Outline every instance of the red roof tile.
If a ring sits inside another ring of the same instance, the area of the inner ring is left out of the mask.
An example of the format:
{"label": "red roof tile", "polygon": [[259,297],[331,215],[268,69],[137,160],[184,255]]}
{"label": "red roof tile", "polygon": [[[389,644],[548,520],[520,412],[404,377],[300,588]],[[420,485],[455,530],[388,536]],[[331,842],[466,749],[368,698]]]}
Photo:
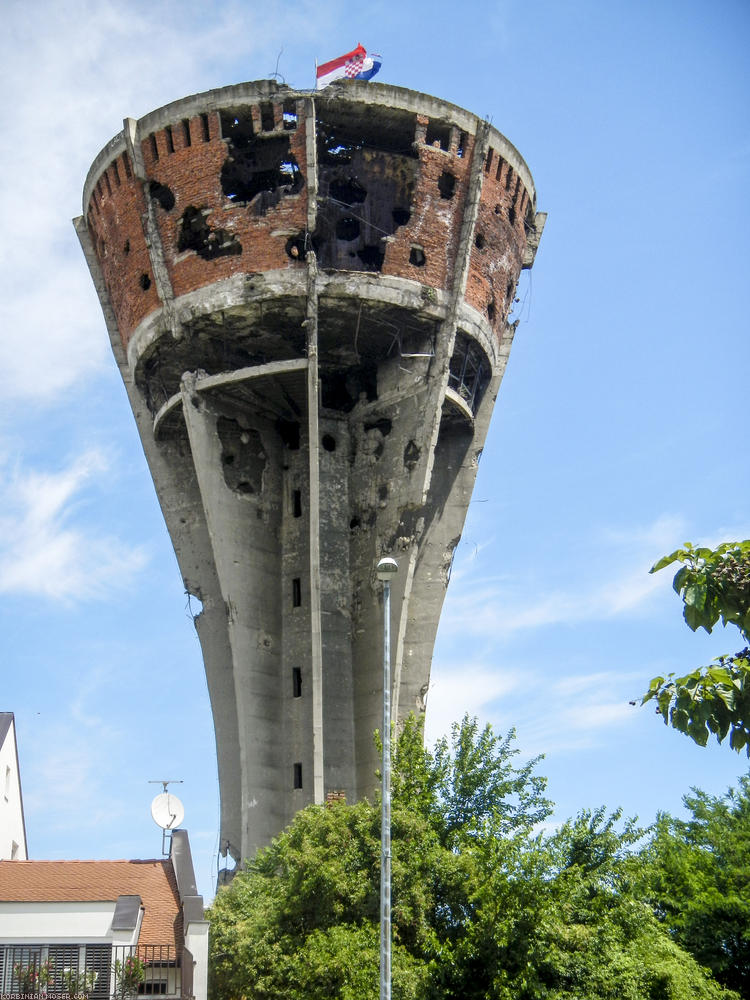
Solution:
{"label": "red roof tile", "polygon": [[145,908],[138,944],[143,945],[172,945],[182,947],[182,921],[179,896],[172,863],[168,860],[35,861],[0,861],[0,901],[115,901],[119,895],[139,895]]}

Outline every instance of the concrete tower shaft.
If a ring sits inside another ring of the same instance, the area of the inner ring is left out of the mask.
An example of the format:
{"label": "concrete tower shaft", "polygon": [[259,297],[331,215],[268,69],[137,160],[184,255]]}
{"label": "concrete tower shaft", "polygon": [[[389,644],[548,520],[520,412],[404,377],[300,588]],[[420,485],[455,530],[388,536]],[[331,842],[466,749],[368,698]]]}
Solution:
{"label": "concrete tower shaft", "polygon": [[203,602],[196,624],[203,651],[216,732],[221,800],[221,848],[241,860],[269,841],[303,805],[342,790],[351,801],[373,790],[378,763],[372,737],[381,715],[380,591],[373,570],[378,557],[394,554],[401,568],[393,589],[393,704],[395,718],[424,710],[433,646],[455,546],[460,537],[480,455],[514,331],[507,318],[521,268],[532,265],[543,225],[528,168],[514,147],[487,123],[448,103],[400,88],[349,81],[309,94],[262,80],[187,98],[125,125],[97,157],[85,183],[82,217],[75,219],[187,590]]}

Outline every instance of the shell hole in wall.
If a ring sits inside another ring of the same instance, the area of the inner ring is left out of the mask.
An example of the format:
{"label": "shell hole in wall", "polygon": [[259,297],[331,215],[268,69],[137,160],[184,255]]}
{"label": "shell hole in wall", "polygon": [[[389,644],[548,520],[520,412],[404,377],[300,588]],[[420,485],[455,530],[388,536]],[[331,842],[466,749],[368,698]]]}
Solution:
{"label": "shell hole in wall", "polygon": [[443,199],[451,199],[455,194],[456,177],[448,171],[443,171],[438,181],[438,187],[440,194]]}
{"label": "shell hole in wall", "polygon": [[147,273],[142,273],[139,279],[139,285],[142,290],[147,291],[151,286],[151,279]]}
{"label": "shell hole in wall", "polygon": [[475,245],[477,249],[482,250],[486,246],[485,240],[484,233],[478,232],[475,237]]}
{"label": "shell hole in wall", "polygon": [[252,202],[258,195],[262,195],[254,207],[258,215],[265,215],[268,209],[278,204],[282,197],[298,193],[304,185],[304,180],[298,164],[291,152],[289,134],[279,133],[254,138],[250,130],[253,124],[244,117],[234,119],[230,131],[227,157],[221,168],[220,180],[224,196],[232,202]]}
{"label": "shell hole in wall", "polygon": [[425,144],[446,151],[450,150],[450,127],[439,122],[430,122],[427,127]]}
{"label": "shell hole in wall", "polygon": [[426,262],[426,257],[423,248],[414,244],[410,250],[409,263],[414,266],[419,267],[423,267]]}
{"label": "shell hole in wall", "polygon": [[242,246],[235,234],[223,229],[211,229],[206,220],[207,210],[201,209],[194,206],[188,206],[183,214],[178,239],[178,251],[194,250],[203,260],[210,260],[229,255],[238,255],[242,253]]}
{"label": "shell hole in wall", "polygon": [[417,465],[420,457],[421,451],[414,441],[410,440],[405,447],[403,461],[405,468],[410,471]]}
{"label": "shell hole in wall", "polygon": [[175,202],[174,194],[168,186],[153,180],[149,183],[149,193],[151,198],[158,203],[164,211],[169,211],[174,208]]}
{"label": "shell hole in wall", "polygon": [[227,486],[240,496],[261,495],[263,484],[263,475],[266,465],[266,458],[259,432],[242,427],[236,419],[220,416],[217,421],[217,431],[222,448],[221,457],[224,479]]}
{"label": "shell hole in wall", "polygon": [[335,232],[338,239],[346,241],[352,241],[358,238],[360,234],[360,225],[359,220],[351,216],[343,216],[336,224]]}

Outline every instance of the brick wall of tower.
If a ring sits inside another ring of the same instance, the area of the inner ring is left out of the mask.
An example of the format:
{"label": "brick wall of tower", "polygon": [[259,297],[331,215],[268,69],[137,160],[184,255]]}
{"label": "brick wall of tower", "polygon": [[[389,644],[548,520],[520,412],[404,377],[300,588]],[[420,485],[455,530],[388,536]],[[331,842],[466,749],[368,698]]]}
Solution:
{"label": "brick wall of tower", "polygon": [[465,294],[466,301],[488,318],[498,336],[502,335],[520,271],[525,243],[524,214],[529,204],[528,194],[517,173],[494,149],[490,147],[483,168],[483,181]]}
{"label": "brick wall of tower", "polygon": [[[168,278],[175,298],[240,273],[254,273],[302,267],[305,249],[290,253],[290,241],[303,236],[307,225],[309,180],[304,99],[265,101],[273,110],[273,121],[261,120],[260,101],[242,109],[252,116],[254,141],[285,140],[302,176],[302,185],[267,199],[264,194],[250,201],[228,198],[222,185],[222,171],[233,151],[223,134],[219,111],[197,114],[141,137],[141,151]],[[382,274],[414,280],[433,289],[451,290],[475,147],[475,137],[445,123],[433,123],[444,138],[430,141],[430,119],[425,114],[414,114],[415,177],[408,219],[383,242],[385,253],[380,270]],[[125,346],[140,322],[161,306],[145,236],[146,200],[143,183],[135,178],[127,153],[122,153],[101,172],[90,197],[87,220]],[[489,319],[499,337],[512,302],[526,240],[524,220],[530,209],[529,195],[515,170],[492,148],[482,167],[482,188],[465,294],[466,301]],[[368,199],[383,198],[393,189],[397,173],[404,170],[404,157],[384,151],[360,154],[359,165],[367,171]],[[200,213],[201,224],[224,252],[210,257],[180,245],[186,212]],[[284,110],[294,103],[297,119],[293,128],[285,127]],[[335,265],[362,271],[367,268],[356,260]],[[351,214],[369,215],[366,207],[353,206]]]}

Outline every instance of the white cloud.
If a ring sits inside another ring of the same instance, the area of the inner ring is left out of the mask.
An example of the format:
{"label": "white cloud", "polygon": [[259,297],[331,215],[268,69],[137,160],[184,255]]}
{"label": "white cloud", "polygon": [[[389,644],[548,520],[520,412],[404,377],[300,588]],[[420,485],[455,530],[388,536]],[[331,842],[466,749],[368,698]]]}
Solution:
{"label": "white cloud", "polygon": [[462,715],[467,713],[471,716],[486,716],[489,704],[517,689],[520,680],[518,676],[479,664],[462,664],[459,669],[452,668],[450,673],[440,671],[435,674],[429,688],[427,699],[426,734],[428,742],[432,742],[439,737],[448,733],[453,722],[459,721],[456,716],[456,706],[460,706]]}
{"label": "white cloud", "polygon": [[[2,135],[0,205],[4,236],[0,250],[0,363],[4,376],[4,397],[31,398],[40,405],[80,379],[104,367],[109,349],[104,323],[71,222],[80,212],[84,178],[95,155],[122,126],[123,116],[139,116],[182,95],[226,84],[226,67],[241,59],[244,65],[256,64],[255,77],[267,75],[274,61],[267,53],[283,45],[287,22],[285,9],[273,2],[260,6],[229,0],[218,5],[172,0],[146,4],[137,0],[72,0],[68,3],[41,2],[33,4],[9,1],[4,9],[0,54],[7,94],[0,110],[0,131]],[[304,18],[311,3],[303,2],[295,11],[296,22],[319,31],[320,20]]]}
{"label": "white cloud", "polygon": [[4,513],[0,517],[0,592],[30,594],[68,602],[104,596],[128,584],[134,575],[146,564],[146,554],[142,548],[129,548],[112,536],[98,534],[91,528],[84,529],[70,523],[84,490],[92,479],[104,471],[107,465],[99,452],[89,450],[59,472],[13,470],[0,489],[0,501]]}

